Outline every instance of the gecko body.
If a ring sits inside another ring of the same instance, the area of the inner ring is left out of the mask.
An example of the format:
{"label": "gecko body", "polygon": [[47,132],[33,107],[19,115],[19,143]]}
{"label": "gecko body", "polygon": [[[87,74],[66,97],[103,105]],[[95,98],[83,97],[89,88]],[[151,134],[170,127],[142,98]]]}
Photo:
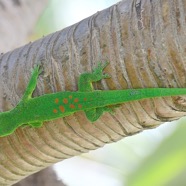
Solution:
{"label": "gecko body", "polygon": [[102,72],[105,67],[108,63],[102,64],[100,63],[97,68],[94,69],[92,73],[85,73],[81,74],[79,79],[77,92],[71,92],[69,91],[46,94],[38,97],[32,98],[32,94],[36,87],[38,77],[40,73],[39,66],[35,67],[32,73],[32,75],[23,97],[16,107],[9,111],[0,113],[0,136],[6,136],[12,133],[19,127],[25,124],[27,124],[33,127],[38,127],[42,126],[43,122],[52,120],[70,115],[78,111],[84,111],[89,121],[93,122],[97,120],[104,112],[112,112],[113,108],[122,103],[132,101],[145,99],[149,98],[170,96],[185,95],[186,93],[186,88],[153,88],[137,89],[115,90],[94,90],[92,84],[92,83],[100,80],[104,78],[108,78],[111,77],[107,74],[103,74]]}

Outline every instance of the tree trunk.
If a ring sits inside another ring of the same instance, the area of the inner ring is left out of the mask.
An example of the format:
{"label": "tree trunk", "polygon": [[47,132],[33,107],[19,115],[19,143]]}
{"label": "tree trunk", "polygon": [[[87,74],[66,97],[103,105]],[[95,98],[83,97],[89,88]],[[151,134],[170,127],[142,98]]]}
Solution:
{"label": "tree trunk", "polygon": [[18,183],[17,183],[12,186],[64,186],[66,185],[61,182],[63,181],[57,180],[57,177],[53,169],[51,168],[53,167],[51,167],[40,171],[40,172],[33,174],[29,176],[25,179],[24,179]]}
{"label": "tree trunk", "polygon": [[[98,61],[109,61],[110,63],[105,72],[110,74],[112,78],[100,82],[95,84],[93,88],[104,90],[158,87],[185,87],[185,74],[186,66],[185,57],[186,25],[185,20],[186,0],[127,0],[121,2],[90,17],[76,24],[13,51],[0,56],[0,107],[2,112],[10,109],[16,106],[23,94],[31,76],[31,69],[35,64],[42,63],[43,72],[38,79],[38,86],[34,94],[35,97],[41,95],[59,91],[77,91],[77,81],[80,74],[86,71],[91,71],[93,67],[97,66]],[[93,123],[89,122],[83,112],[79,112],[70,116],[49,122],[45,122],[41,128],[32,128],[28,127],[20,128],[14,133],[7,137],[1,138],[0,145],[0,185],[9,185],[14,183],[28,175],[61,160],[98,148],[108,143],[114,142],[128,136],[140,132],[145,129],[156,127],[166,121],[176,120],[186,114],[185,96],[178,96],[176,97],[160,98],[137,101],[122,104],[113,114],[106,113],[97,121]]]}

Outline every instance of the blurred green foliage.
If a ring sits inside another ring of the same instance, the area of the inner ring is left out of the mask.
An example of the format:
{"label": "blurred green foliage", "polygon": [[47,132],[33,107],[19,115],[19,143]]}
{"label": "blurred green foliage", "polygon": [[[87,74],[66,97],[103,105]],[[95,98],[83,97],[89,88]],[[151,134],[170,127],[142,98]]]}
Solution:
{"label": "blurred green foliage", "polygon": [[175,185],[173,186],[180,185],[186,185],[186,176],[184,176],[184,174],[186,170],[186,118],[183,119],[178,122],[180,123],[176,129],[174,133],[172,133],[169,137],[164,139],[157,149],[149,156],[143,160],[137,169],[129,175],[127,186],[166,186]]}
{"label": "blurred green foliage", "polygon": [[32,36],[31,37],[32,40],[35,40],[51,33],[56,31],[57,29],[57,27],[55,21],[56,18],[55,13],[56,7],[59,5],[57,4],[59,0],[50,0],[46,8],[42,13],[38,21],[34,30],[34,32]]}

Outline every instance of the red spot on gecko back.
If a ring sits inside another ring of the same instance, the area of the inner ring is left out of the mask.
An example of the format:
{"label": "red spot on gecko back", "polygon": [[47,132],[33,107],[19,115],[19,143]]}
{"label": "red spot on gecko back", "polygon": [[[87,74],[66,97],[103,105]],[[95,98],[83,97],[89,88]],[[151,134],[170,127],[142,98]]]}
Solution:
{"label": "red spot on gecko back", "polygon": [[63,101],[64,104],[67,104],[68,103],[68,99],[66,98],[64,98]]}
{"label": "red spot on gecko back", "polygon": [[77,103],[79,100],[78,98],[75,98],[74,101],[75,102]]}
{"label": "red spot on gecko back", "polygon": [[65,110],[64,106],[60,105],[59,108],[61,112],[65,112]]}
{"label": "red spot on gecko back", "polygon": [[57,109],[54,109],[53,112],[56,113],[58,112]]}
{"label": "red spot on gecko back", "polygon": [[81,109],[82,107],[82,105],[80,104],[78,104],[78,108]]}
{"label": "red spot on gecko back", "polygon": [[70,104],[70,108],[73,109],[76,107],[72,104]]}
{"label": "red spot on gecko back", "polygon": [[87,98],[84,98],[84,101],[87,101]]}
{"label": "red spot on gecko back", "polygon": [[72,99],[72,95],[69,95],[69,98]]}
{"label": "red spot on gecko back", "polygon": [[57,104],[59,103],[59,99],[57,97],[55,100],[56,105]]}

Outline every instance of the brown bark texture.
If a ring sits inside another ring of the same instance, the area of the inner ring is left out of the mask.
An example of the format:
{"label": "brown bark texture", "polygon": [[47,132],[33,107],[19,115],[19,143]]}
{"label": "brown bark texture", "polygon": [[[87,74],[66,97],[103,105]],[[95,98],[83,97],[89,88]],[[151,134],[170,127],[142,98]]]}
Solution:
{"label": "brown bark texture", "polygon": [[[158,87],[185,87],[185,82],[186,60],[185,55],[186,51],[185,47],[186,43],[186,0],[126,0],[115,5],[60,31],[54,33],[34,42],[0,56],[0,112],[9,110],[17,105],[22,96],[31,76],[31,68],[40,61],[44,72],[40,75],[34,97],[41,95],[59,91],[78,91],[77,83],[79,75],[85,71],[89,72],[97,65],[99,61],[109,61],[110,63],[105,72],[111,74],[111,79],[105,79],[100,82],[94,84],[94,89],[107,90]],[[40,128],[22,127],[16,130],[13,134],[6,137],[0,138],[0,185],[10,185],[35,172],[54,163],[103,146],[107,143],[115,142],[123,138],[137,133],[147,129],[156,127],[166,121],[170,121],[178,119],[186,115],[186,104],[184,95],[175,97],[159,98],[125,103],[115,110],[114,114],[106,113],[97,121],[93,123],[89,122],[83,112],[79,112],[67,117],[47,122]]]}

